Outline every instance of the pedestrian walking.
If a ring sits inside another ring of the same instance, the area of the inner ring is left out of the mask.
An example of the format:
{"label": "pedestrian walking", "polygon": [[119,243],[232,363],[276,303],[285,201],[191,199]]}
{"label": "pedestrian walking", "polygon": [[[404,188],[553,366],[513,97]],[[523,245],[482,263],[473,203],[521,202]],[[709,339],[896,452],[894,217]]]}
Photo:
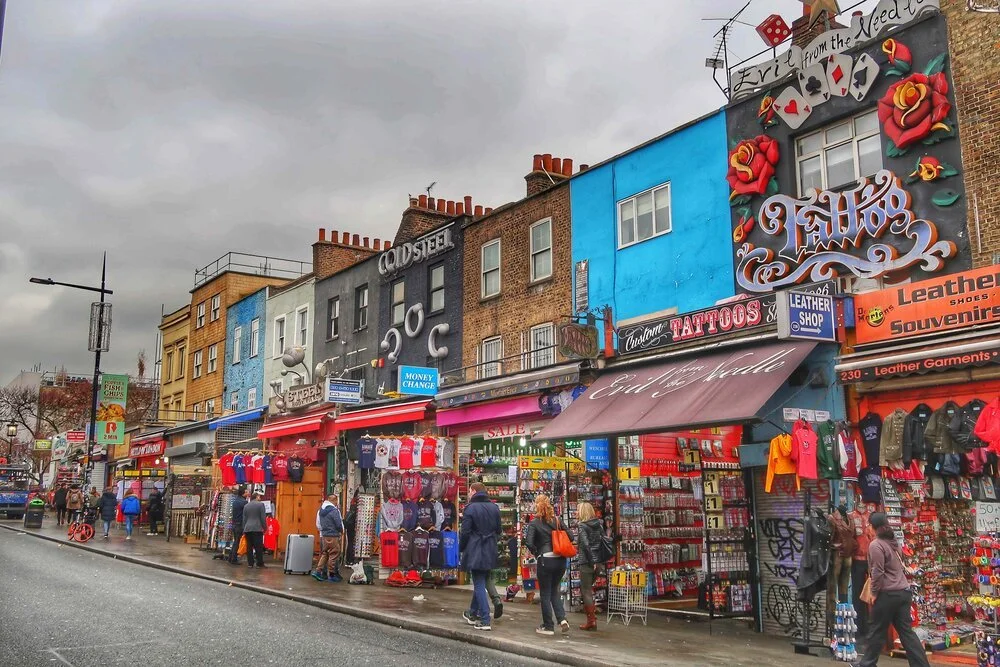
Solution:
{"label": "pedestrian walking", "polygon": [[529,551],[536,559],[539,594],[541,599],[542,625],[536,629],[536,633],[549,636],[554,635],[555,624],[559,625],[563,633],[569,632],[569,627],[560,593],[560,584],[566,570],[566,559],[556,554],[553,550],[552,532],[558,528],[558,520],[548,495],[540,494],[535,498],[534,517],[527,527],[525,543]]}
{"label": "pedestrian walking", "polygon": [[501,531],[501,521],[499,509],[488,497],[484,483],[476,482],[470,486],[471,497],[462,516],[460,538],[460,548],[462,565],[465,570],[469,571],[473,579],[474,591],[470,610],[463,612],[463,617],[479,631],[491,631],[490,600],[487,590],[487,582],[490,576],[490,571],[497,567],[498,559],[497,541]]}
{"label": "pedestrian walking", "polygon": [[158,535],[158,523],[162,521],[164,512],[163,499],[162,495],[159,490],[154,487],[148,496],[146,510],[150,528],[148,535],[153,536]]}
{"label": "pedestrian walking", "polygon": [[263,539],[266,523],[266,511],[259,493],[254,493],[243,511],[243,532],[246,537],[248,546],[247,554],[249,567],[265,568]]}
{"label": "pedestrian walking", "polygon": [[86,507],[96,510],[98,508],[101,495],[101,492],[95,487],[97,486],[92,486],[90,490],[89,494],[86,498]]}
{"label": "pedestrian walking", "polygon": [[70,522],[78,521],[84,506],[84,496],[83,492],[78,485],[73,485],[67,494],[66,499],[66,509],[70,516]]}
{"label": "pedestrian walking", "polygon": [[108,540],[111,523],[116,519],[118,502],[114,486],[108,486],[101,496],[98,503],[98,507],[103,525],[103,538]]}
{"label": "pedestrian walking", "polygon": [[233,539],[228,560],[229,563],[234,565],[238,563],[238,554],[240,541],[244,534],[243,524],[244,520],[244,511],[248,502],[246,488],[241,486],[237,491],[234,499],[232,511]]}
{"label": "pedestrian walking", "polygon": [[578,539],[578,560],[580,572],[580,587],[586,620],[584,624],[579,626],[580,630],[593,631],[597,630],[596,604],[594,597],[593,585],[600,568],[604,568],[607,562],[613,555],[601,521],[596,515],[594,507],[589,502],[580,502],[577,507],[577,514],[579,522]]}
{"label": "pedestrian walking", "polygon": [[317,512],[316,521],[320,536],[320,548],[321,552],[316,569],[312,573],[312,577],[320,581],[341,582],[342,578],[339,572],[339,561],[342,551],[342,543],[344,531],[344,523],[337,502],[337,494],[329,494]]}
{"label": "pedestrian walking", "polygon": [[67,497],[69,489],[65,483],[61,483],[55,491],[53,499],[53,504],[57,512],[57,525],[60,526],[64,525],[66,521],[67,507]]}
{"label": "pedestrian walking", "polygon": [[138,518],[141,512],[141,504],[138,496],[136,496],[132,490],[127,490],[121,504],[121,509],[125,519],[126,536],[125,540],[131,540],[134,525]]}
{"label": "pedestrian walking", "polygon": [[863,659],[852,667],[872,667],[876,665],[887,638],[887,632],[890,625],[895,628],[904,649],[910,667],[929,667],[929,662],[921,642],[912,627],[911,614],[912,594],[901,554],[901,548],[896,539],[894,530],[888,523],[886,513],[877,512],[870,514],[869,521],[876,534],[876,539],[869,544],[868,561],[871,593],[876,597],[869,618],[869,637]]}

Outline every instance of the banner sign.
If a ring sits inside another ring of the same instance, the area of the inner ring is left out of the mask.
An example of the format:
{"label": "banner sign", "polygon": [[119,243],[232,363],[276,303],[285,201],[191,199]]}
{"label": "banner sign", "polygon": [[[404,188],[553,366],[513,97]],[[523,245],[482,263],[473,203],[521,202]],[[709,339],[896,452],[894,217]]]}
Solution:
{"label": "banner sign", "polygon": [[896,288],[860,294],[854,297],[856,320],[856,338],[858,345],[984,324],[1000,322],[1000,266],[990,266],[978,269],[913,283]]}
{"label": "banner sign", "polygon": [[326,386],[326,402],[351,405],[359,405],[363,402],[364,386],[364,380],[355,380],[332,378],[328,378]]}
{"label": "banner sign", "polygon": [[101,379],[101,384],[98,399],[99,403],[97,414],[97,443],[104,445],[112,445],[124,443],[125,418],[129,377],[125,375],[104,374]]}
{"label": "banner sign", "polygon": [[[623,326],[618,329],[617,353],[621,355],[647,351],[673,344],[693,340],[703,340],[737,332],[748,332],[776,325],[778,320],[775,294],[766,294],[715,306],[700,310],[669,316],[632,325]],[[824,281],[810,285],[805,285],[796,289],[799,293],[833,296],[837,293],[834,281]]]}
{"label": "banner sign", "polygon": [[428,396],[432,397],[437,393],[439,384],[439,373],[437,368],[410,366],[400,366],[398,372],[398,391],[402,394]]}
{"label": "banner sign", "polygon": [[996,364],[1000,364],[1000,350],[981,350],[979,351],[932,357],[916,361],[894,362],[882,363],[859,369],[843,370],[839,372],[838,377],[840,383],[845,384],[874,381],[894,377],[898,377],[931,372],[937,372]]}

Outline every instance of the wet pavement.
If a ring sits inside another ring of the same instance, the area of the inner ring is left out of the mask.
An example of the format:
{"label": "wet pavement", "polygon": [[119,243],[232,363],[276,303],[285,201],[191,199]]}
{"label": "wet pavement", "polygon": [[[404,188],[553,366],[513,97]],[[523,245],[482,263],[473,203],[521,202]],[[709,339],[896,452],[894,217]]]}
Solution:
{"label": "wet pavement", "polygon": [[[94,539],[84,547],[154,567],[173,568],[235,587],[244,587],[405,629],[476,644],[516,654],[568,664],[591,665],[662,665],[682,667],[717,665],[757,667],[763,665],[806,667],[834,662],[829,658],[795,656],[789,642],[753,632],[741,621],[692,622],[650,612],[647,627],[637,618],[626,628],[618,618],[609,623],[601,616],[598,632],[585,632],[575,629],[584,619],[583,614],[569,614],[572,630],[568,636],[544,637],[533,633],[540,620],[539,606],[526,604],[522,592],[515,601],[505,604],[503,617],[493,623],[493,633],[477,633],[460,618],[470,599],[468,591],[452,589],[397,589],[378,584],[369,586],[317,582],[308,576],[283,574],[281,561],[269,560],[264,571],[213,559],[213,553],[179,541],[136,534],[132,541],[125,541],[122,534],[113,531],[110,540]],[[25,531],[65,543],[65,531],[46,521],[45,528]],[[0,527],[21,530],[18,522],[0,522]],[[151,581],[163,575],[150,572]]]}

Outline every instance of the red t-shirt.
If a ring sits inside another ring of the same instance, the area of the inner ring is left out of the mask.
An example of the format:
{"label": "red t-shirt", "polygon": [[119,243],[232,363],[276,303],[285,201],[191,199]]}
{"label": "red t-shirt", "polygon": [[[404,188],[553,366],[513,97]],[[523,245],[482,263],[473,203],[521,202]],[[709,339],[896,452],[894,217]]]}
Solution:
{"label": "red t-shirt", "polygon": [[395,531],[383,531],[380,536],[381,548],[381,563],[383,567],[392,568],[398,567],[399,563],[399,549],[398,540],[399,534]]}
{"label": "red t-shirt", "polygon": [[431,437],[424,438],[421,453],[421,460],[420,465],[424,468],[431,468],[436,467],[437,463],[436,450],[436,440]]}
{"label": "red t-shirt", "polygon": [[398,468],[405,470],[412,469],[414,465],[413,457],[414,443],[413,439],[405,436],[401,441],[398,458]]}
{"label": "red t-shirt", "polygon": [[288,462],[286,457],[282,455],[275,455],[272,460],[272,476],[275,481],[288,481]]}
{"label": "red t-shirt", "polygon": [[444,485],[443,500],[453,502],[458,498],[459,484],[457,476],[452,471],[446,474]]}
{"label": "red t-shirt", "polygon": [[233,453],[229,452],[220,457],[218,462],[219,463],[223,486],[232,486],[236,484],[236,476],[232,466],[233,460],[235,456]]}
{"label": "red t-shirt", "polygon": [[263,466],[263,455],[258,454],[252,457],[250,465],[247,469],[247,480],[257,484],[263,484],[265,481],[265,476]]}
{"label": "red t-shirt", "polygon": [[793,451],[797,452],[796,464],[798,477],[802,479],[818,479],[817,464],[818,438],[816,433],[808,422],[799,419],[794,425],[792,430],[793,444]]}
{"label": "red t-shirt", "polygon": [[422,481],[420,473],[411,471],[403,474],[402,482],[403,492],[403,498],[408,500],[417,501],[420,497],[422,486]]}

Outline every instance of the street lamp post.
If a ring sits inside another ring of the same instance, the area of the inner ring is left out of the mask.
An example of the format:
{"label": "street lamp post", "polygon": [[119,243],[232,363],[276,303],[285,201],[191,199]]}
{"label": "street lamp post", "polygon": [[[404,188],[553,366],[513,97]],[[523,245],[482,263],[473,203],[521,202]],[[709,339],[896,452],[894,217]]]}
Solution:
{"label": "street lamp post", "polygon": [[98,399],[102,345],[104,333],[103,329],[105,312],[104,310],[105,296],[113,294],[112,290],[106,289],[106,253],[104,253],[102,264],[101,286],[99,288],[55,281],[50,278],[30,278],[29,282],[44,285],[56,285],[100,293],[100,304],[96,324],[96,343],[94,347],[95,357],[94,371],[92,383],[90,419],[87,458],[87,464],[84,477],[84,488],[88,487],[90,480],[90,475],[93,465],[92,458],[97,439],[97,421]]}
{"label": "street lamp post", "polygon": [[19,428],[17,423],[12,420],[6,425],[7,445],[7,452],[6,457],[9,461],[13,456],[13,448],[14,440],[17,436]]}

